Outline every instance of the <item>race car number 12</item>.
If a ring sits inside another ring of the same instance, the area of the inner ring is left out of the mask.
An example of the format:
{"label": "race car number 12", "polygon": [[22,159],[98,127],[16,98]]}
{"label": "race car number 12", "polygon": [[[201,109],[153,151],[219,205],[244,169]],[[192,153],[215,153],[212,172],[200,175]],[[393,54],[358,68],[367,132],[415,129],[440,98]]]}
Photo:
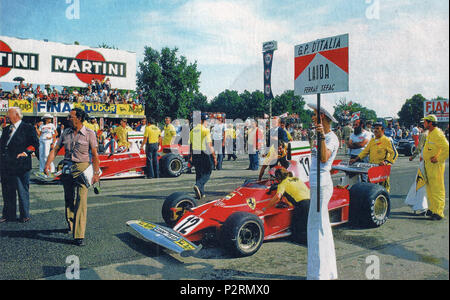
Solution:
{"label": "race car number 12", "polygon": [[203,221],[203,219],[193,215],[191,215],[182,221],[174,227],[174,230],[180,233],[181,234],[185,235],[189,233]]}

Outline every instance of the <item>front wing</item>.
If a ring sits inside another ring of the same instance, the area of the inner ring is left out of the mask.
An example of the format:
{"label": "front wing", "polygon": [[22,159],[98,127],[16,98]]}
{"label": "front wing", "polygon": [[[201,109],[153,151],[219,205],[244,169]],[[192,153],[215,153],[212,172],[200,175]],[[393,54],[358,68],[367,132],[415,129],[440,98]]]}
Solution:
{"label": "front wing", "polygon": [[132,228],[138,233],[145,239],[175,252],[179,254],[184,257],[193,255],[197,253],[202,247],[201,245],[198,246],[189,241],[177,232],[167,227],[139,220],[129,220],[126,224]]}

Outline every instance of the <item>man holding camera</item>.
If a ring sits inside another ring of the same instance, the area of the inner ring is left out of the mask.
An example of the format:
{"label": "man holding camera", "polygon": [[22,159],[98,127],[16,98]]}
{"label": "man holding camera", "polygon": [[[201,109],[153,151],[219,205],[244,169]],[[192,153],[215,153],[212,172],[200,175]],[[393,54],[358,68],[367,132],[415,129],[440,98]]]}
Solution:
{"label": "man holding camera", "polygon": [[94,132],[82,125],[86,118],[86,113],[78,108],[74,108],[70,113],[68,118],[71,126],[62,133],[60,138],[48,158],[45,167],[46,174],[50,173],[50,165],[61,147],[65,147],[65,152],[63,172],[61,180],[63,184],[66,210],[66,220],[68,224],[68,230],[73,233],[74,241],[75,245],[81,246],[85,245],[84,239],[86,226],[87,214],[87,201],[88,189],[83,172],[89,167],[91,159],[94,173],[91,185],[98,182],[100,174],[99,166],[100,162],[97,150],[97,138]]}

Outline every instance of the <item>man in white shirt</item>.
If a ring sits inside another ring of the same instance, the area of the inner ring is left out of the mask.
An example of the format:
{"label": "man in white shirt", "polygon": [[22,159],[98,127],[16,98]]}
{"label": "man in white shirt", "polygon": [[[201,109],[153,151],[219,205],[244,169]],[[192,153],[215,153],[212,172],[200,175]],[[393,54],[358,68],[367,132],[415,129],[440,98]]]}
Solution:
{"label": "man in white shirt", "polygon": [[[39,138],[39,148],[40,160],[39,158],[40,166],[40,172],[44,174],[45,166],[46,162],[52,146],[56,139],[57,133],[56,127],[52,122],[53,118],[50,114],[46,114],[41,118],[45,121],[41,124],[37,131]],[[55,171],[55,167],[53,163],[51,165],[51,172],[54,173]]]}
{"label": "man in white shirt", "polygon": [[364,130],[364,121],[362,120],[355,120],[354,125],[354,131],[350,136],[347,146],[348,146],[348,154],[350,155],[350,159],[352,159],[358,156],[359,154],[365,147],[368,143],[370,141],[371,137],[370,133]]}
{"label": "man in white shirt", "polygon": [[412,130],[411,134],[415,144],[415,147],[417,147],[419,143],[420,130],[419,129],[417,126],[417,124],[415,124]]}

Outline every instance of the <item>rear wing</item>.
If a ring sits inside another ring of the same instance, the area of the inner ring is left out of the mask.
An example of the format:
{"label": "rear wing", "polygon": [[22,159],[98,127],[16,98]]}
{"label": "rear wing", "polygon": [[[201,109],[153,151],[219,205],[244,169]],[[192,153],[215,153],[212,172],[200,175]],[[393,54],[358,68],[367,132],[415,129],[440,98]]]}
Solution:
{"label": "rear wing", "polygon": [[390,174],[391,169],[391,165],[380,166],[375,164],[365,163],[355,163],[351,165],[348,162],[342,161],[338,164],[333,164],[332,169],[336,171],[342,171],[346,173],[346,175],[352,176],[356,175],[367,174],[369,182],[374,183],[378,183],[386,181]]}

